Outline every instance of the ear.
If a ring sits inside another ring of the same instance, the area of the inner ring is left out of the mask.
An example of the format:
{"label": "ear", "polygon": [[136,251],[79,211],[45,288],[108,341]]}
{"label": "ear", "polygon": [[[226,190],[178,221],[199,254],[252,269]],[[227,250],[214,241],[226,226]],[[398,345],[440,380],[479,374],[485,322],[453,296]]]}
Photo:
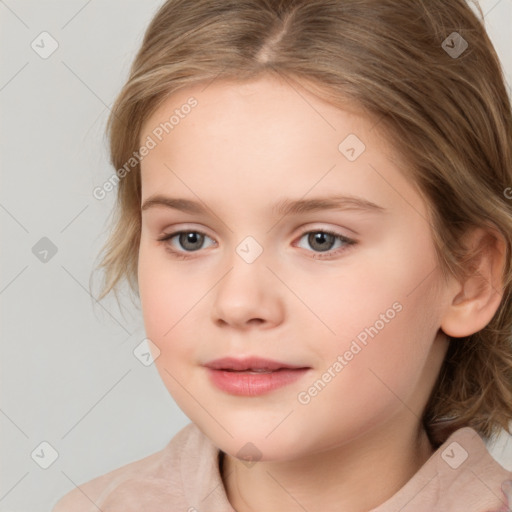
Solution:
{"label": "ear", "polygon": [[503,274],[505,265],[506,243],[502,235],[497,230],[491,229],[476,228],[467,237],[466,246],[468,257],[466,265],[466,277],[460,281],[456,280],[450,290],[449,305],[443,316],[440,328],[446,334],[455,338],[469,336],[485,328],[491,320],[499,307],[503,293]]}

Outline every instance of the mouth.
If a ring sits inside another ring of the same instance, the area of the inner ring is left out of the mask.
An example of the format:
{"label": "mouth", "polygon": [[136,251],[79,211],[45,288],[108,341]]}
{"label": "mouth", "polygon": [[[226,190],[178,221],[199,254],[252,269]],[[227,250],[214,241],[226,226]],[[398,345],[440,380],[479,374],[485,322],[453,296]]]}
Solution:
{"label": "mouth", "polygon": [[223,392],[233,395],[242,396],[256,396],[272,392],[277,389],[291,384],[306,374],[312,368],[300,365],[294,365],[272,360],[252,357],[243,359],[229,358],[218,359],[205,364],[212,384]]}

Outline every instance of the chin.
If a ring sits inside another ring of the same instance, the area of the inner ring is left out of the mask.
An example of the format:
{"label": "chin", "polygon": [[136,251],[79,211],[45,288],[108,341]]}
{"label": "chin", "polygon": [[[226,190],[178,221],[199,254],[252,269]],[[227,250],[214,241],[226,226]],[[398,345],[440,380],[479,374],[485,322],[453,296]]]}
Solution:
{"label": "chin", "polygon": [[272,427],[267,427],[266,423],[253,416],[243,422],[227,421],[225,416],[221,427],[215,422],[210,419],[204,421],[204,417],[200,420],[192,420],[202,431],[219,449],[233,457],[243,460],[266,461],[280,461],[291,460],[300,456],[301,452],[308,449],[307,444],[303,441],[312,439],[301,432],[297,425],[289,424],[285,426],[287,420],[277,427],[280,421],[274,421]]}

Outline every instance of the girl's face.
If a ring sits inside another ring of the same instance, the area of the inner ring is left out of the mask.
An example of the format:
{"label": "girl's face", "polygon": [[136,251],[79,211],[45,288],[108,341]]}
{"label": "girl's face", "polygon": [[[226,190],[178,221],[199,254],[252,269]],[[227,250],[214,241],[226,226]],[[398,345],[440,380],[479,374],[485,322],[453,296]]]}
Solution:
{"label": "girl's face", "polygon": [[[245,85],[220,82],[186,88],[169,97],[144,125],[140,140],[149,150],[142,163],[142,227],[139,256],[138,277],[146,334],[160,352],[155,362],[166,387],[187,416],[222,450],[241,459],[288,460],[392,432],[409,437],[417,426],[448,346],[439,328],[448,297],[437,263],[424,201],[400,170],[397,158],[370,118],[330,106],[293,83],[266,77]],[[260,373],[211,370],[204,365],[224,357],[239,359],[258,357],[301,368]]]}

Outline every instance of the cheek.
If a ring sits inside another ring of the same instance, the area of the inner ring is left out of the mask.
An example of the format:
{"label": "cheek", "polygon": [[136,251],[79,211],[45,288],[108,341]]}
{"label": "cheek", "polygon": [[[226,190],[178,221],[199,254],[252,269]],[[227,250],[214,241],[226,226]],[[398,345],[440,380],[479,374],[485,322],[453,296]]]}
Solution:
{"label": "cheek", "polygon": [[[433,284],[439,277],[437,270],[437,259],[428,229],[421,225],[413,226],[395,233],[390,234],[373,247],[364,247],[347,259],[347,263],[340,266],[338,271],[332,273],[324,284],[323,301],[320,288],[315,293],[318,307],[326,321],[337,334],[353,336],[376,323],[383,314],[389,322],[385,322],[387,331],[389,323],[395,323],[395,317],[403,323],[410,309],[417,309],[428,312],[423,315],[419,314],[418,319],[432,317],[428,313],[437,307]],[[397,309],[401,309],[407,313],[395,314]],[[409,236],[408,232],[416,232],[414,237]],[[382,326],[380,321],[377,327]]]}
{"label": "cheek", "polygon": [[[340,311],[337,327],[340,334],[334,342],[325,343],[320,356],[325,363],[311,381],[305,383],[299,400],[301,411],[305,418],[314,416],[320,424],[329,425],[323,442],[327,446],[340,438],[350,439],[390,418],[405,408],[420,417],[423,399],[426,395],[430,373],[435,369],[431,364],[430,352],[435,331],[432,321],[422,310],[421,302],[412,297],[401,297],[400,302],[391,303],[392,295],[384,300],[375,298],[362,302],[358,306],[350,305],[350,309],[359,319],[354,320]],[[325,342],[331,338],[324,336]]]}
{"label": "cheek", "polygon": [[146,336],[158,347],[159,353],[154,363],[166,388],[181,409],[193,417],[198,413],[190,409],[191,404],[190,397],[183,386],[186,381],[186,390],[190,387],[189,366],[194,359],[194,343],[186,343],[194,338],[193,326],[189,323],[189,314],[193,313],[192,309],[203,294],[192,285],[189,277],[179,270],[179,265],[169,265],[159,251],[148,250],[142,244],[139,253],[138,279],[141,304]]}
{"label": "cheek", "polygon": [[[337,382],[356,383],[370,397],[373,391],[380,389],[384,394],[391,394],[385,387],[407,394],[417,381],[426,362],[435,336],[439,327],[439,307],[435,284],[440,277],[434,248],[428,233],[420,233],[413,239],[402,237],[381,245],[378,251],[370,251],[330,280],[325,297],[330,298],[317,306],[322,318],[335,334],[329,334],[326,328],[323,337],[326,342],[320,349],[322,358],[331,365],[340,354],[348,363],[342,372],[346,376]],[[378,376],[382,378],[384,384],[379,382]]]}
{"label": "cheek", "polygon": [[163,248],[155,248],[142,240],[139,252],[138,276],[141,305],[146,335],[160,349],[160,354],[155,363],[169,391],[176,389],[177,384],[164,369],[180,380],[180,376],[185,376],[190,367],[197,363],[197,347],[207,338],[201,329],[209,320],[204,316],[209,313],[204,310],[204,300],[216,281],[211,270],[202,267],[196,275],[187,262],[172,261]]}
{"label": "cheek", "polygon": [[179,325],[180,319],[185,316],[193,299],[197,300],[197,291],[194,291],[193,286],[186,286],[186,281],[176,265],[170,265],[164,249],[150,247],[148,242],[141,240],[141,245],[139,251],[138,274],[139,291],[146,334],[164,353],[166,340],[171,339]]}

